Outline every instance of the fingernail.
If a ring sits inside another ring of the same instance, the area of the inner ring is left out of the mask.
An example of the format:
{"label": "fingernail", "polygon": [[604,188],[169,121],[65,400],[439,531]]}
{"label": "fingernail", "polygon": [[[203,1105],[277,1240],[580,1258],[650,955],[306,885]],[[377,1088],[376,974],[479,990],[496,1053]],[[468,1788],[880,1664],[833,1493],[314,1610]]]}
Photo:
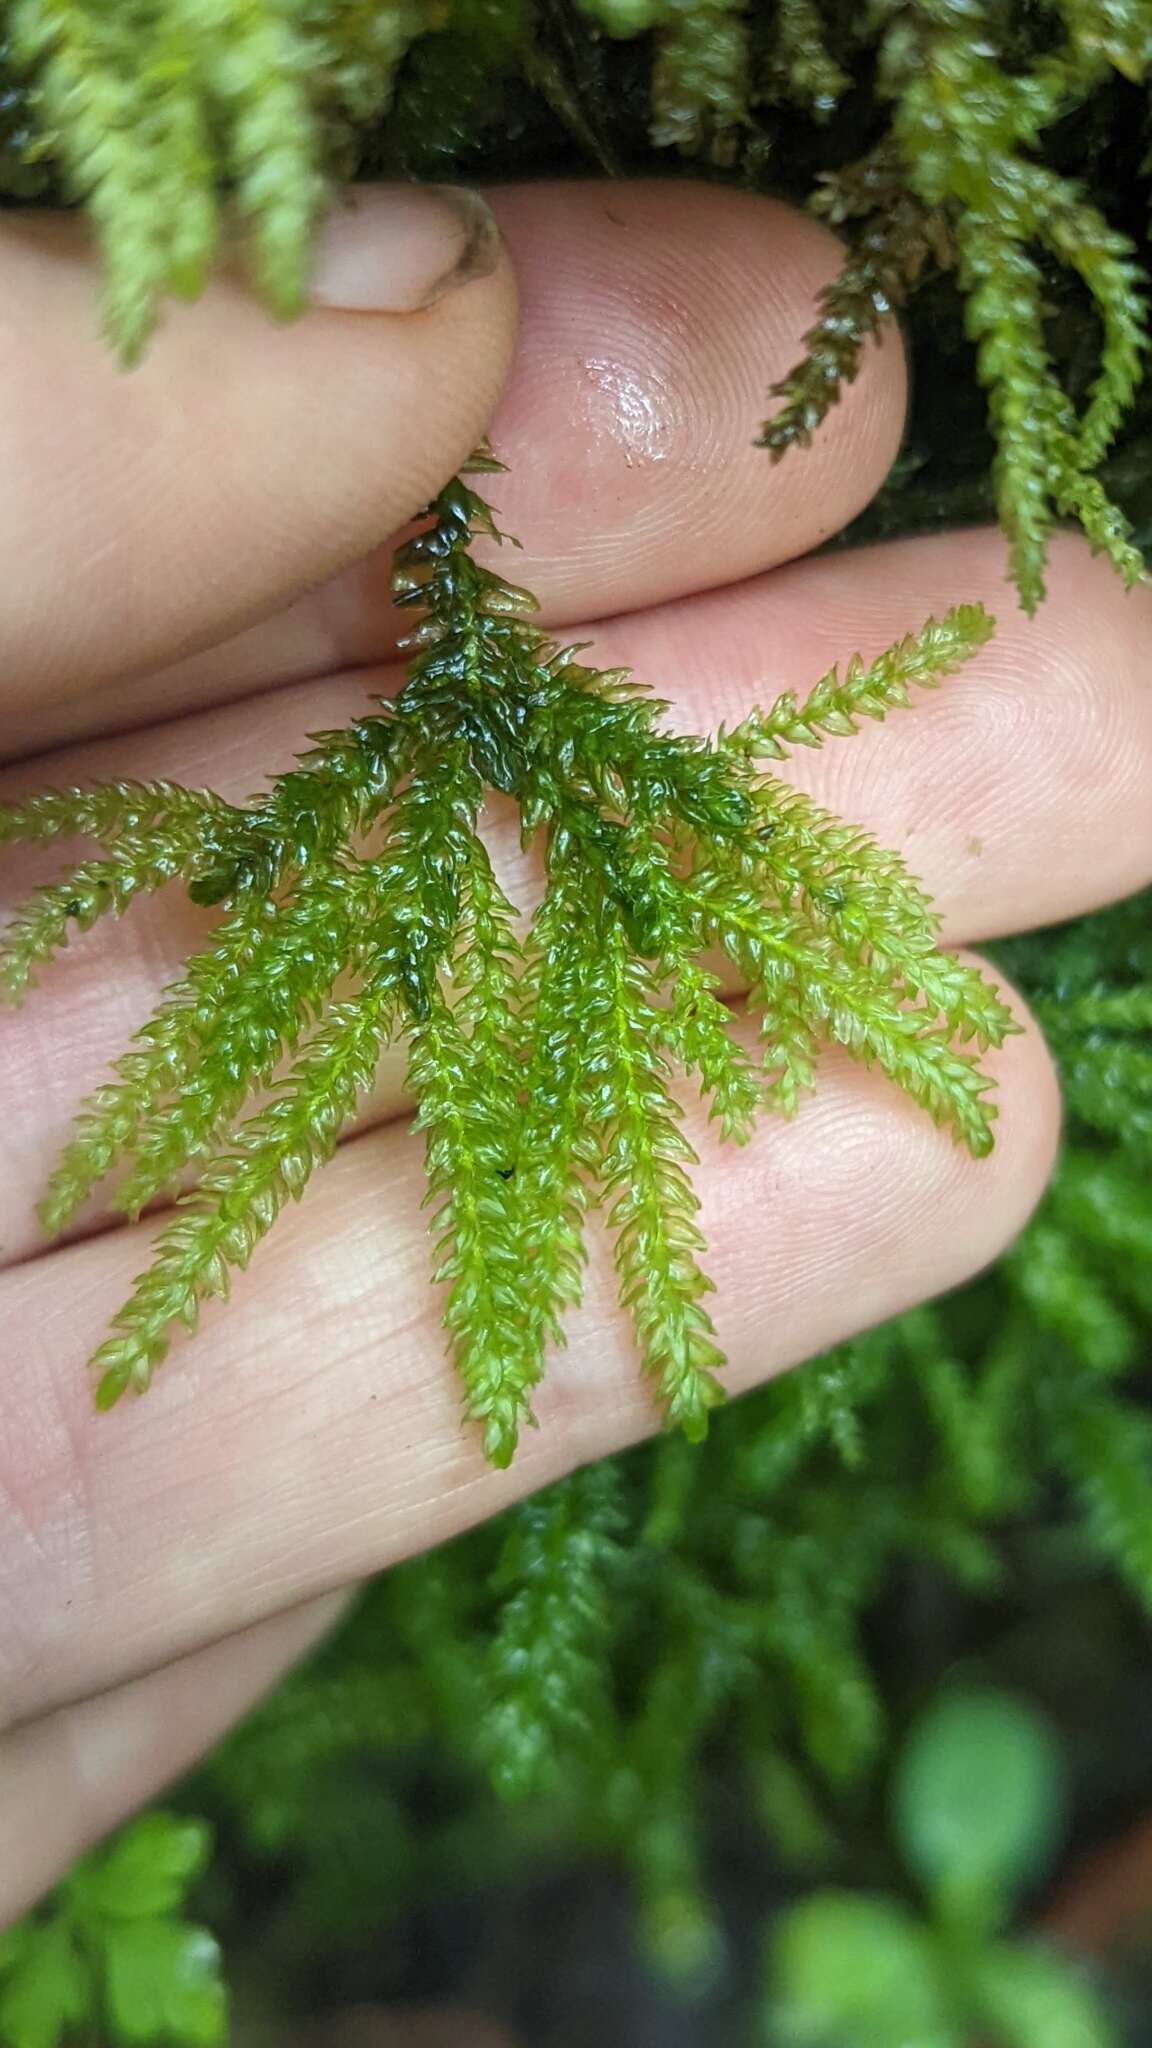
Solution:
{"label": "fingernail", "polygon": [[314,304],[346,310],[402,313],[428,308],[454,289],[493,272],[499,260],[500,240],[496,223],[485,201],[473,191],[446,186],[354,187],[346,203],[338,204],[321,231],[308,295]]}

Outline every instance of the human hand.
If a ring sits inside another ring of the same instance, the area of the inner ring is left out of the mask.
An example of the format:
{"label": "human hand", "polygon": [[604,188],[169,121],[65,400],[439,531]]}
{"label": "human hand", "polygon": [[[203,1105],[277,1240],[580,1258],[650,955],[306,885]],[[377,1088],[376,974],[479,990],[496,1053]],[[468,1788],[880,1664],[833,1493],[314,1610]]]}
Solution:
{"label": "human hand", "polygon": [[[14,1914],[86,1844],[193,1758],[330,1620],[340,1588],[653,1428],[605,1261],[594,1246],[585,1307],[536,1404],[542,1423],[506,1474],[489,1470],[462,1426],[429,1273],[419,1150],[404,1126],[400,1064],[386,1061],[357,1133],[263,1248],[232,1303],[175,1353],[147,1401],[95,1418],[81,1363],[143,1263],[145,1232],[94,1210],[67,1247],[45,1250],[33,1206],[73,1114],[211,920],[171,892],[75,945],[25,1013],[0,1018],[2,1353],[0,1504],[7,1612],[0,1642],[0,1913]],[[513,573],[541,596],[546,621],[654,682],[684,729],[705,730],[962,600],[983,599],[1002,619],[993,645],[912,715],[790,765],[786,773],[906,855],[939,903],[949,944],[975,942],[1092,907],[1152,877],[1152,702],[1140,673],[1149,606],[1069,538],[1056,546],[1049,603],[1029,625],[1005,585],[1001,536],[975,530],[805,563],[798,558],[851,517],[880,483],[901,436],[905,372],[891,335],[811,449],[775,467],[750,444],[767,386],[788,366],[836,247],[820,229],[766,200],[672,184],[510,190],[496,199],[524,294],[523,342],[492,433],[511,474],[492,489],[504,524],[527,544]],[[514,293],[503,264],[421,313],[318,312],[279,332],[227,284],[170,326],[139,373],[120,379],[91,333],[92,278],[75,225],[39,219],[5,225],[6,366],[0,398],[5,597],[0,603],[0,794],[111,776],[169,776],[243,798],[318,728],[338,726],[394,680],[386,539],[480,438],[508,366]],[[1059,1106],[1043,1044],[1029,1027],[996,1058],[1002,1115],[993,1159],[975,1165],[885,1082],[830,1054],[815,1099],[735,1153],[695,1127],[718,1327],[733,1392],[966,1277],[1002,1249],[1037,1198],[1053,1158]],[[5,902],[15,902],[59,860],[13,850],[0,871]],[[527,882],[509,819],[493,810],[493,838],[515,894]]]}

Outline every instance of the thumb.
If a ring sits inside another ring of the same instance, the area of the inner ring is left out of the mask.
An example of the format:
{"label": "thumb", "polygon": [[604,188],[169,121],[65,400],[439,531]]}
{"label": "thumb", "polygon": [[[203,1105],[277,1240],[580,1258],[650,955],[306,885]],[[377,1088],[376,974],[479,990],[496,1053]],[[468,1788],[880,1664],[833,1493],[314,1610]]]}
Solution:
{"label": "thumb", "polygon": [[237,281],[222,277],[197,305],[175,312],[138,369],[122,373],[96,331],[96,286],[87,234],[72,216],[7,215],[0,224],[0,266],[6,283],[0,340],[0,742],[22,730],[30,707],[89,696],[104,682],[176,660],[278,609],[389,537],[448,478],[482,436],[509,366],[515,326],[515,290],[497,230],[482,199],[442,188],[365,188],[331,215],[317,252],[310,310],[289,326],[276,327]]}

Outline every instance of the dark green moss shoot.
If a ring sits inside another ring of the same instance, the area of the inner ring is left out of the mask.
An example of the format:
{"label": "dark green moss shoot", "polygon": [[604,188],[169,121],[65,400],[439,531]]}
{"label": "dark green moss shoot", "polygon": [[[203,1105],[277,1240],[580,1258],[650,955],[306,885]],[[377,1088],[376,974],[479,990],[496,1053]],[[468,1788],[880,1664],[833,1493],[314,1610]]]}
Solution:
{"label": "dark green moss shoot", "polygon": [[[467,1419],[480,1424],[486,1456],[507,1465],[564,1316],[580,1299],[587,1211],[603,1211],[642,1366],[666,1419],[699,1439],[722,1387],[677,1080],[692,1078],[725,1138],[745,1140],[762,1110],[792,1111],[828,1042],[881,1069],[976,1155],[989,1149],[994,1112],[978,1055],[1012,1029],[1009,1011],[978,971],[939,951],[933,911],[899,860],[783,783],[763,765],[886,714],[961,665],[992,631],[982,609],[961,605],[866,666],[859,659],[708,740],[667,733],[661,705],[621,671],[592,669],[533,622],[534,600],[472,557],[473,537],[503,538],[468,478],[451,482],[397,556],[395,594],[415,616],[404,689],[344,731],[313,736],[312,750],[246,807],[171,785],[112,784],[0,806],[0,843],[87,832],[102,850],[18,908],[0,941],[0,994],[13,1003],[71,933],[178,877],[222,919],[81,1114],[41,1205],[45,1228],[58,1233],[109,1174],[115,1208],[136,1218],[196,1166],[199,1180],[161,1226],[151,1261],[93,1357],[100,1406],[148,1385],[180,1325],[189,1330],[336,1146],[388,1043],[408,1040],[410,1085],[425,1136],[437,1279]],[[488,791],[517,802],[524,842],[541,848],[546,888],[528,928],[496,879],[479,827]],[[760,1028],[759,1056],[744,1051],[709,961],[720,955],[735,969]],[[482,452],[468,477],[500,467]]]}

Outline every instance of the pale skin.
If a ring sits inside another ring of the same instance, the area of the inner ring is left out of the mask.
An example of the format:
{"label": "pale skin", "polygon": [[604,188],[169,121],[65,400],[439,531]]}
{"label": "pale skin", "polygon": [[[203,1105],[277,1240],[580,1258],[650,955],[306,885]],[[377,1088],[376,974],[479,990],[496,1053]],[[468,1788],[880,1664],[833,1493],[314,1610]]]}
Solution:
{"label": "pale skin", "polygon": [[[315,311],[275,332],[238,289],[222,285],[170,324],[140,371],[121,379],[93,330],[91,260],[74,225],[8,218],[0,234],[5,296],[0,393],[0,794],[111,775],[167,775],[243,797],[303,742],[394,686],[386,543],[489,426],[511,472],[492,493],[526,550],[507,569],[539,594],[548,623],[655,682],[684,727],[703,731],[854,651],[869,654],[959,599],[982,599],[1001,620],[993,645],[921,707],[788,769],[823,801],[903,850],[938,902],[949,943],[967,946],[1099,906],[1152,880],[1152,688],[1146,673],[1152,605],[1068,537],[1054,548],[1049,602],[1032,624],[1015,608],[998,533],[974,530],[806,563],[802,556],[868,502],[899,447],[907,388],[899,339],[889,333],[811,451],[775,466],[750,444],[769,384],[788,367],[836,248],[821,230],[769,202],[679,185],[524,189],[495,198],[512,262],[415,314]],[[66,1246],[45,1247],[33,1207],[79,1096],[95,1084],[209,920],[171,893],[66,955],[22,1013],[0,1015],[0,1715],[0,1916],[19,1913],[84,1847],[186,1767],[333,1621],[346,1587],[655,1427],[601,1253],[594,1248],[587,1297],[510,1473],[485,1469],[443,1356],[399,1063],[390,1061],[357,1129],[192,1344],[181,1340],[148,1398],[95,1418],[83,1362],[143,1261],[148,1233],[92,1208]],[[1038,1031],[1025,1024],[995,1061],[1002,1110],[995,1156],[975,1165],[882,1080],[829,1057],[820,1091],[791,1125],[767,1125],[743,1153],[696,1135],[719,1327],[733,1393],[970,1276],[1011,1241],[1042,1192],[1058,1141],[1058,1089]],[[0,903],[12,904],[51,864],[14,850],[0,860]]]}

